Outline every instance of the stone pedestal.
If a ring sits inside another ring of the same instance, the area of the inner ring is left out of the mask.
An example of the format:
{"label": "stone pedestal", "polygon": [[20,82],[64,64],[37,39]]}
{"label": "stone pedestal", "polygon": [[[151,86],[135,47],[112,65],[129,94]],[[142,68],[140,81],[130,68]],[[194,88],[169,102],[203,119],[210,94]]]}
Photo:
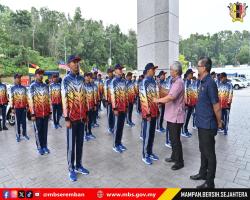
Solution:
{"label": "stone pedestal", "polygon": [[145,65],[149,62],[153,62],[154,64],[159,66],[158,70],[162,70],[169,71],[169,66],[173,61],[178,60],[179,52],[179,0],[137,0],[138,17],[138,48],[138,67],[137,67],[140,72],[144,69]]}

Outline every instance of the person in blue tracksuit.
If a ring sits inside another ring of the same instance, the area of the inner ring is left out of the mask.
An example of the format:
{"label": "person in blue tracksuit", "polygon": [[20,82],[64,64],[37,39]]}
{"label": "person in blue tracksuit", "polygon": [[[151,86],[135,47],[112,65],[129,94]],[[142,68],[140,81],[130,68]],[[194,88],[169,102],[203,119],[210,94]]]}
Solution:
{"label": "person in blue tracksuit", "polygon": [[110,84],[113,78],[113,71],[115,71],[111,68],[108,68],[107,72],[108,76],[104,84],[104,97],[107,111],[108,125],[108,132],[109,134],[113,134],[114,132],[114,114],[112,108],[111,96],[110,89]]}
{"label": "person in blue tracksuit", "polygon": [[[165,104],[159,104],[159,111],[160,113],[158,118],[157,119],[157,127],[156,131],[162,133],[164,133],[166,131],[163,127],[164,116],[165,108]],[[160,97],[163,97],[167,94],[164,94],[164,85],[166,81],[165,78],[166,80],[166,72],[162,71],[160,71],[157,77],[159,78],[159,80],[158,84]]]}
{"label": "person in blue tracksuit", "polygon": [[85,128],[86,134],[84,138],[86,142],[87,141],[97,138],[93,135],[92,131],[92,127],[93,117],[97,108],[97,102],[98,104],[96,97],[95,99],[95,95],[94,86],[92,82],[92,78],[93,74],[90,72],[84,74],[84,79],[85,83],[84,84],[86,91],[87,108],[88,112],[87,110],[88,122],[87,120]]}
{"label": "person in blue tracksuit", "polygon": [[193,80],[193,73],[194,73],[192,69],[188,69],[185,74],[186,74],[186,80],[184,81],[185,89],[185,122],[183,126],[181,136],[186,137],[188,138],[192,136],[192,134],[193,133],[189,132],[188,127],[190,118],[194,110],[195,104],[196,104],[195,99],[195,84],[196,84]]}
{"label": "person in blue tracksuit", "polygon": [[121,153],[127,149],[122,143],[123,130],[124,126],[125,118],[128,106],[127,90],[126,86],[126,82],[122,77],[123,71],[122,71],[124,67],[120,64],[116,64],[115,68],[114,66],[116,77],[111,81],[110,86],[110,87],[112,107],[115,117],[114,133],[113,142],[113,150],[118,153]]}
{"label": "person in blue tracksuit", "polygon": [[[200,85],[201,82],[199,78],[197,79],[194,75],[192,82],[193,80],[193,84],[194,98],[194,105],[196,106],[198,98],[199,89]],[[195,129],[197,129],[195,122],[196,115],[195,108],[194,106],[194,110],[192,114],[193,118],[193,129],[197,130]]]}
{"label": "person in blue tracksuit", "polygon": [[51,110],[49,92],[49,88],[47,84],[43,83],[43,77],[44,71],[38,68],[35,72],[36,81],[31,84],[29,90],[29,107],[31,114],[31,119],[33,123],[35,134],[37,148],[40,155],[48,154],[51,152],[48,148],[47,142],[48,128],[48,122],[51,114]]}
{"label": "person in blue tracksuit", "polygon": [[15,74],[14,78],[15,80],[15,84],[11,89],[11,96],[10,100],[11,104],[12,112],[14,112],[16,117],[16,138],[17,142],[20,142],[21,138],[21,125],[22,127],[22,133],[23,137],[27,140],[29,140],[29,137],[27,136],[26,121],[26,116],[28,104],[27,90],[26,87],[22,86],[21,83],[21,75],[19,74]]}
{"label": "person in blue tracksuit", "polygon": [[136,87],[133,81],[132,80],[132,72],[128,72],[126,76],[126,85],[127,89],[128,103],[128,109],[126,119],[127,123],[125,124],[131,127],[135,126],[135,125],[132,120],[133,107],[135,102],[136,96]]}
{"label": "person in blue tracksuit", "polygon": [[83,140],[84,136],[85,125],[87,121],[87,109],[86,90],[84,84],[84,79],[79,73],[79,64],[78,64],[81,59],[80,57],[74,55],[70,55],[68,59],[67,64],[70,69],[70,73],[65,76],[62,82],[62,91],[63,113],[65,118],[67,131],[67,156],[69,175],[69,179],[72,181],[77,181],[77,173],[88,175],[89,171],[85,168],[82,165]]}
{"label": "person in blue tracksuit", "polygon": [[153,164],[153,161],[155,161],[159,160],[159,157],[153,153],[153,148],[155,133],[156,124],[156,120],[159,114],[158,108],[157,104],[153,102],[154,98],[158,98],[159,96],[159,91],[156,83],[154,79],[155,71],[158,67],[156,65],[155,67],[153,63],[148,63],[145,67],[146,77],[142,82],[139,89],[140,99],[142,108],[143,128],[143,141],[142,160],[145,164],[149,165]]}
{"label": "person in blue tracksuit", "polygon": [[[144,70],[143,73],[143,75],[139,76],[139,79],[137,84],[139,85],[137,85],[138,89],[138,98],[137,98],[139,101],[138,105],[140,110],[140,112],[138,113],[142,114],[141,111],[141,104],[140,99],[139,88],[142,87],[141,85],[143,81],[143,80],[146,76],[146,70]],[[143,133],[144,121],[142,116],[141,114],[142,119],[141,120],[141,128],[140,135],[140,139],[143,140]]]}
{"label": "person in blue tracksuit", "polygon": [[[170,90],[172,77],[170,76],[168,76],[164,82],[165,83],[160,86],[165,90],[166,94],[168,94],[169,90]],[[172,148],[170,139],[169,132],[168,128],[166,126],[166,137],[165,146],[169,148]]]}
{"label": "person in blue tracksuit", "polygon": [[233,86],[231,82],[227,80],[227,75],[224,71],[220,76],[220,82],[218,85],[218,94],[219,98],[220,106],[222,110],[222,120],[224,123],[224,125],[222,129],[218,129],[218,132],[224,132],[224,135],[227,135],[228,133],[229,116],[232,102],[233,96]]}
{"label": "person in blue tracksuit", "polygon": [[2,76],[0,73],[0,112],[2,115],[2,123],[0,118],[0,131],[4,130],[8,130],[8,128],[6,126],[6,110],[8,103],[7,86],[1,82],[1,76]]}
{"label": "person in blue tracksuit", "polygon": [[99,114],[100,108],[99,110],[100,106],[100,101],[101,103],[100,94],[100,88],[99,90],[101,82],[100,81],[97,77],[98,75],[98,71],[94,71],[93,74],[93,78],[92,82],[95,92],[98,104],[96,110],[95,109],[93,119],[92,126],[93,128],[98,127],[99,127],[99,125],[97,121],[97,119],[101,118],[100,117]]}
{"label": "person in blue tracksuit", "polygon": [[58,75],[56,74],[55,73],[52,77],[52,82],[49,87],[50,91],[50,95],[53,112],[53,116],[54,126],[55,129],[62,128],[62,127],[59,122],[62,115],[62,105],[61,88],[61,83],[59,81]]}
{"label": "person in blue tracksuit", "polygon": [[144,79],[144,75],[140,75],[137,81],[136,82],[136,94],[137,92],[136,101],[136,108],[137,114],[141,114],[141,104],[139,96],[139,86],[143,79]]}

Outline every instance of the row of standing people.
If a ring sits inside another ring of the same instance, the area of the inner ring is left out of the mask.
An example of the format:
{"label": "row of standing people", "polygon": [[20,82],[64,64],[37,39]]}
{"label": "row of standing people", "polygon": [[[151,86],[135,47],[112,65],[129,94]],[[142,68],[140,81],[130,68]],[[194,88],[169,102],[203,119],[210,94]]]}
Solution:
{"label": "row of standing people", "polygon": [[[153,148],[155,129],[160,132],[164,132],[163,123],[165,104],[156,104],[153,99],[166,96],[170,90],[172,81],[170,76],[166,80],[165,72],[161,71],[158,76],[158,81],[154,80],[156,66],[150,63],[145,67],[144,74],[145,77],[141,76],[137,82],[132,81],[132,73],[127,74],[127,80],[122,78],[123,72],[123,66],[118,64],[112,69],[107,69],[108,77],[104,82],[99,78],[96,85],[92,73],[86,73],[84,78],[79,75],[78,63],[81,59],[72,55],[68,60],[68,64],[72,71],[64,78],[62,84],[58,82],[58,77],[54,76],[52,83],[49,88],[46,84],[42,83],[43,71],[39,69],[36,72],[36,80],[30,87],[28,96],[25,101],[27,94],[26,88],[20,84],[21,75],[15,75],[15,85],[11,90],[11,105],[15,110],[17,118],[17,141],[20,141],[20,125],[23,124],[23,136],[28,139],[26,131],[26,110],[29,104],[29,107],[34,127],[38,152],[42,155],[50,152],[47,145],[48,122],[53,109],[53,116],[55,129],[61,127],[59,121],[63,110],[67,128],[67,154],[69,169],[69,176],[71,180],[76,180],[76,176],[75,172],[79,172],[85,174],[89,173],[87,169],[83,168],[81,162],[83,136],[86,141],[96,138],[90,129],[94,126],[98,126],[96,119],[98,116],[98,109],[100,109],[101,100],[104,100],[104,104],[107,109],[108,119],[108,129],[109,133],[114,134],[113,150],[117,152],[121,153],[127,149],[122,143],[123,128],[126,119],[127,125],[132,127],[135,125],[132,120],[133,105],[136,101],[137,110],[142,116],[142,132],[141,136],[143,140],[142,160],[147,164],[152,164],[152,161],[159,160],[158,156],[153,153]],[[196,80],[190,75],[194,73],[189,69],[186,74],[185,89],[186,117],[186,121],[183,128],[183,135],[189,135],[187,128],[188,123],[198,97],[199,80]],[[167,132],[167,139],[166,144],[170,143],[168,130]],[[113,76],[113,71],[115,71],[116,77]],[[85,137],[83,129],[86,132]]]}

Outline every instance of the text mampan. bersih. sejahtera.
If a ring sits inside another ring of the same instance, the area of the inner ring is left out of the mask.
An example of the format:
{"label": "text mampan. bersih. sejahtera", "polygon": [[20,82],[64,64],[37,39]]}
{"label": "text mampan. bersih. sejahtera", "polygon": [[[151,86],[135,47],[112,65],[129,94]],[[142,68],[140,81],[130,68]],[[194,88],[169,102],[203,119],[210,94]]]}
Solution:
{"label": "text mampan. bersih. sejahtera", "polygon": [[207,192],[181,192],[181,197],[199,197],[203,198],[210,197],[223,197],[228,198],[243,197],[247,198],[248,197],[248,193],[243,191],[241,192],[226,191],[220,192],[212,191],[214,192],[205,191]]}

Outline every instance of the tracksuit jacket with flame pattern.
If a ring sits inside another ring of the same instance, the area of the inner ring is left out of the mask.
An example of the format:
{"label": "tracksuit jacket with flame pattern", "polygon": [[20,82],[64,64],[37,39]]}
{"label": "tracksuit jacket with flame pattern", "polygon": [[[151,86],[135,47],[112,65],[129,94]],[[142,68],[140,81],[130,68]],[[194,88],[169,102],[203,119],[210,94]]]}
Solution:
{"label": "tracksuit jacket with flame pattern", "polygon": [[4,84],[0,82],[0,105],[3,105],[8,104],[7,90],[7,86]]}
{"label": "tracksuit jacket with flame pattern", "polygon": [[96,96],[95,91],[95,87],[94,83],[85,83],[86,95],[87,106],[88,110],[94,109],[94,108],[97,104],[97,100],[95,94]]}
{"label": "tracksuit jacket with flame pattern", "polygon": [[111,97],[110,88],[110,84],[113,78],[114,77],[110,78],[109,78],[105,81],[104,86],[104,98],[107,103],[111,104]]}
{"label": "tracksuit jacket with flame pattern", "polygon": [[171,77],[169,77],[165,80],[160,80],[158,86],[159,84],[159,94],[160,98],[165,97],[166,93],[168,93],[170,89],[171,83]]}
{"label": "tracksuit jacket with flame pattern", "polygon": [[30,85],[29,94],[29,106],[31,114],[32,115],[38,118],[42,118],[50,115],[51,113],[50,101],[49,90],[49,86],[46,84],[41,82],[35,81]]}
{"label": "tracksuit jacket with flame pattern", "polygon": [[98,90],[98,94],[97,98],[99,99],[97,99],[98,101],[102,100],[104,91],[104,84],[103,80],[99,79],[95,79],[94,82],[96,85]]}
{"label": "tracksuit jacket with flame pattern", "polygon": [[17,84],[11,88],[11,93],[10,104],[12,108],[18,109],[27,108],[28,106],[28,95],[26,87],[19,84]]}
{"label": "tracksuit jacket with flame pattern", "polygon": [[139,80],[137,80],[134,82],[135,86],[135,90],[137,98],[139,95],[139,85],[141,81],[142,80],[137,79]]}
{"label": "tracksuit jacket with flame pattern", "polygon": [[111,101],[113,110],[116,110],[120,112],[126,112],[126,110],[128,106],[128,99],[127,94],[126,81],[124,80],[120,77],[116,76],[111,82],[110,85]]}
{"label": "tracksuit jacket with flame pattern", "polygon": [[88,108],[87,110],[86,90],[84,84],[84,79],[82,76],[73,74],[71,71],[69,74],[64,77],[62,84],[62,94],[63,110],[64,116],[66,121],[70,120],[71,122],[80,121],[86,121],[87,117],[86,113],[87,113]]}
{"label": "tracksuit jacket with flame pattern", "polygon": [[52,105],[57,105],[62,103],[61,88],[61,83],[52,83],[49,88],[50,90],[50,96]]}
{"label": "tracksuit jacket with flame pattern", "polygon": [[151,77],[145,77],[139,86],[139,92],[141,104],[142,114],[142,118],[153,117],[157,117],[159,113],[158,109],[158,105],[155,103],[153,101],[154,98],[159,98],[159,90],[155,80]]}
{"label": "tracksuit jacket with flame pattern", "polygon": [[233,87],[231,83],[227,81],[225,82],[220,82],[218,85],[218,93],[220,105],[222,109],[229,108],[231,107],[231,104],[233,96]]}
{"label": "tracksuit jacket with flame pattern", "polygon": [[127,80],[126,83],[127,90],[128,102],[129,103],[133,104],[135,102],[136,94],[136,87],[135,82],[134,82],[131,80]]}
{"label": "tracksuit jacket with flame pattern", "polygon": [[185,103],[186,105],[191,107],[196,105],[198,98],[198,83],[197,79],[196,81],[191,80],[187,80],[184,82],[185,86]]}

